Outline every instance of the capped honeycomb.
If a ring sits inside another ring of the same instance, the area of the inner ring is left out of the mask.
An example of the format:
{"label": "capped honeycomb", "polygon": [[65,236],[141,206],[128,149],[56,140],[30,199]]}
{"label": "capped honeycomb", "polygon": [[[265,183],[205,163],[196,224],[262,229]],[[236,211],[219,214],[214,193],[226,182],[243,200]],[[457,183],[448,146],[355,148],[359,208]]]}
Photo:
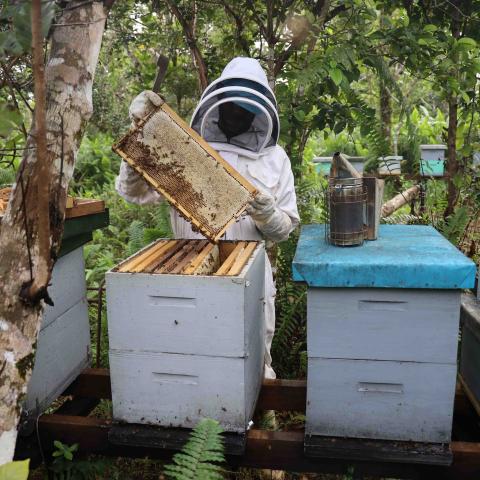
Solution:
{"label": "capped honeycomb", "polygon": [[228,227],[244,210],[248,202],[256,193],[255,188],[235,170],[173,111],[165,103],[155,109],[135,128],[113,146],[113,150],[125,159],[155,190],[166,198],[192,225],[193,229],[199,231],[215,244]]}
{"label": "capped honeycomb", "polygon": [[202,275],[221,275],[232,276],[239,275],[258,245],[256,241],[221,241],[216,245],[205,240],[159,240],[123,262],[112,271],[131,273]]}

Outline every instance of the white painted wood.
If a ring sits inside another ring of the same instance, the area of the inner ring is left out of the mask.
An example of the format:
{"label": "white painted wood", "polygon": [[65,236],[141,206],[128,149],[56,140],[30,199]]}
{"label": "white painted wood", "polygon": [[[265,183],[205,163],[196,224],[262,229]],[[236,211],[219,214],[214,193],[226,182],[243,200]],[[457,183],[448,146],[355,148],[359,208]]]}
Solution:
{"label": "white painted wood", "polygon": [[265,265],[265,253],[263,249],[258,253],[258,260],[251,259],[248,264],[246,273],[247,281],[245,292],[245,342],[247,346],[247,354],[245,361],[244,381],[245,389],[246,418],[248,422],[253,417],[256,404],[264,375],[265,335],[264,311],[265,305],[263,291],[264,293]]}
{"label": "white painted wood", "polygon": [[55,399],[60,395],[63,391],[89,363],[90,353],[90,334],[88,318],[88,308],[86,300],[82,299],[67,311],[57,318],[41,331],[38,338],[34,369],[28,387],[24,408],[31,413],[35,413],[38,407],[41,412]]}
{"label": "white painted wood", "polygon": [[83,247],[79,247],[58,259],[53,269],[52,275],[51,286],[49,289],[49,293],[54,303],[54,306],[45,306],[41,327],[43,329],[74,305],[86,296],[85,267],[83,253]]}
{"label": "white painted wood", "polygon": [[207,354],[238,357],[245,355],[244,328],[243,320],[245,280],[225,277],[182,275],[154,275],[142,273],[131,274],[111,272],[106,274],[106,290],[109,338],[111,348],[119,350],[143,350],[174,353]]}
{"label": "white painted wood", "polygon": [[259,244],[239,276],[216,276],[128,273],[108,272],[106,277],[108,322],[110,349],[110,370],[112,386],[113,414],[115,420],[191,428],[204,416],[217,419],[226,431],[244,432],[252,416],[263,376],[264,346],[264,284],[265,256],[263,244]]}
{"label": "white painted wood", "polygon": [[450,441],[456,376],[456,365],[445,365],[422,363],[309,358],[308,363],[307,409],[306,434],[333,436],[442,443]]}
{"label": "white painted wood", "polygon": [[251,301],[263,302],[263,274],[256,268],[254,277],[248,273],[254,263],[264,264],[263,246],[256,249],[246,267],[238,277],[185,275],[107,272],[106,285],[109,338],[110,348],[117,350],[132,350],[221,356],[230,357],[241,357],[246,356],[245,321],[254,321],[245,317],[245,293],[247,281],[250,285],[250,290],[255,292],[256,298]]}
{"label": "white painted wood", "polygon": [[461,314],[462,322],[461,351],[459,369],[463,379],[480,404],[480,303],[473,294],[469,293],[462,296],[462,310]]}
{"label": "white painted wood", "polygon": [[307,333],[308,357],[411,361],[456,364],[457,345],[460,309],[460,290],[378,289],[332,289],[310,288],[308,292]]}
{"label": "white painted wood", "polygon": [[233,358],[154,353],[148,352],[124,352],[110,350],[110,368],[112,387],[113,417],[117,420],[133,423],[152,424],[164,426],[192,428],[203,418],[207,417],[217,419],[226,431],[243,432],[250,418],[246,416],[251,407],[246,404],[244,379],[245,373],[245,360],[241,358]]}

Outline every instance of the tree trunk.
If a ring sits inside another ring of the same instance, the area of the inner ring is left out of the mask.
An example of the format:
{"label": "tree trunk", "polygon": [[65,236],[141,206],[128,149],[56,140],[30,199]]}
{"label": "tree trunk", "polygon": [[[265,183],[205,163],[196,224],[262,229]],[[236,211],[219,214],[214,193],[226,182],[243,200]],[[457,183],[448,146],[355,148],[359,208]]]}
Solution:
{"label": "tree trunk", "polygon": [[455,205],[457,201],[458,194],[458,190],[455,184],[455,177],[458,172],[459,167],[456,152],[456,142],[458,118],[458,102],[456,94],[451,94],[448,101],[449,110],[448,127],[447,154],[447,171],[448,175],[447,192],[447,206],[444,213],[444,217],[445,219],[453,213]]}
{"label": "tree trunk", "polygon": [[391,96],[389,91],[383,80],[379,78],[380,105],[380,111],[381,129],[382,133],[391,151],[392,147],[392,113]]}
{"label": "tree trunk", "polygon": [[[456,150],[457,129],[458,121],[458,93],[453,89],[448,96],[449,117],[448,120],[447,157],[447,172],[448,176],[447,191],[447,206],[444,212],[444,219],[446,219],[454,212],[454,208],[457,202],[458,194],[458,190],[455,184],[455,177],[458,172],[459,166],[457,159]],[[454,39],[458,40],[461,35],[461,22],[459,1],[453,0],[450,3],[452,8],[451,13],[451,32]],[[454,51],[452,57],[452,70],[451,75],[458,80],[459,76],[458,65],[458,52]]]}
{"label": "tree trunk", "polygon": [[191,54],[194,65],[196,67],[198,76],[200,91],[203,92],[208,85],[208,81],[207,68],[202,54],[199,47],[195,32],[196,10],[196,3],[193,1],[193,17],[189,22],[184,16],[176,4],[174,0],[166,0],[166,3],[171,12],[177,19],[181,25]]}
{"label": "tree trunk", "polygon": [[[55,259],[62,236],[68,183],[72,176],[77,152],[88,120],[92,113],[92,83],[100,49],[107,11],[102,2],[70,1],[53,27],[50,57],[45,69],[46,85],[46,128],[47,132],[46,177],[36,178],[36,142],[32,130],[7,210],[2,222],[0,234],[1,255],[0,260],[0,278],[7,280],[0,284],[0,464],[10,461],[13,456],[22,401],[33,367],[36,341],[41,319],[46,291],[32,296],[29,287],[35,280],[39,266],[44,262],[51,265]],[[48,184],[49,226],[49,259],[41,258],[38,218],[39,197],[43,181]]]}

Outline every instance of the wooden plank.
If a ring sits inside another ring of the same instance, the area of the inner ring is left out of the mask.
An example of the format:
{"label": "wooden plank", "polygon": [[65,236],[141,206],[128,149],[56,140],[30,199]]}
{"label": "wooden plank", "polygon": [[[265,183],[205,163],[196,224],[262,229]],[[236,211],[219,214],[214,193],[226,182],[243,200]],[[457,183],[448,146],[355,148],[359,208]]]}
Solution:
{"label": "wooden plank", "polygon": [[67,209],[65,215],[66,219],[89,215],[102,212],[105,210],[105,202],[102,200],[77,199],[75,205],[71,209]]}
{"label": "wooden plank", "polygon": [[[113,444],[118,445],[155,448],[170,450],[180,450],[188,441],[192,431],[191,429],[175,428],[160,428],[152,425],[134,424],[118,424],[114,423],[109,431],[109,441]],[[246,435],[236,433],[224,432],[222,436],[226,455],[241,455],[245,452],[246,439]]]}
{"label": "wooden plank", "polygon": [[367,203],[366,207],[367,223],[367,240],[376,240],[378,236],[378,232],[380,217],[381,206],[383,205],[384,181],[377,178],[376,177],[364,176],[363,181],[367,191]]}
{"label": "wooden plank", "polygon": [[220,261],[220,257],[219,248],[216,244],[203,259],[203,261],[194,269],[193,275],[211,275],[219,267]]}
{"label": "wooden plank", "polygon": [[210,243],[204,247],[204,248],[198,255],[191,263],[191,264],[184,269],[183,273],[189,275],[194,273],[195,271],[199,266],[205,259],[215,246],[214,244]]}
{"label": "wooden plank", "polygon": [[[236,467],[265,468],[278,469],[295,472],[346,473],[353,469],[355,474],[378,477],[420,479],[433,478],[440,479],[445,478],[463,480],[478,479],[478,470],[480,466],[480,443],[451,442],[454,461],[452,466],[445,467],[378,462],[372,462],[323,458],[309,458],[304,455],[304,431],[267,431],[252,429],[248,432],[245,454],[241,456],[228,457],[229,464]],[[59,440],[67,444],[78,443],[80,452],[101,454],[111,456],[162,458],[169,458],[174,452],[157,448],[113,445],[109,439],[110,421],[93,417],[81,417],[50,414],[39,418],[39,431],[44,451],[49,452],[53,449],[53,440]]]}
{"label": "wooden plank", "polygon": [[472,391],[467,384],[460,373],[458,375],[458,379],[468,399],[478,415],[480,416],[480,404],[474,393]]}
{"label": "wooden plank", "polygon": [[152,254],[147,257],[137,265],[130,271],[135,272],[142,272],[146,268],[160,256],[168,252],[172,248],[174,248],[176,244],[176,240],[171,240],[164,243],[161,248],[155,250]]}
{"label": "wooden plank", "polygon": [[184,259],[177,263],[177,265],[169,272],[172,274],[180,274],[186,266],[187,266],[191,263],[193,259],[197,257],[199,253],[203,250],[208,243],[208,240],[202,240],[198,241],[194,241],[193,247],[190,251],[184,258]]}
{"label": "wooden plank", "polygon": [[245,248],[237,257],[234,263],[228,273],[229,276],[234,276],[239,275],[246,264],[250,258],[253,252],[257,246],[257,242],[249,242]]}
{"label": "wooden plank", "polygon": [[187,240],[179,240],[181,241],[176,241],[172,248],[167,250],[160,256],[155,257],[143,270],[144,273],[152,273],[161,266],[169,259],[179,251],[180,251],[187,242]]}
{"label": "wooden plank", "polygon": [[264,379],[257,403],[257,410],[295,411],[305,413],[306,409],[306,380],[302,380]]}
{"label": "wooden plank", "polygon": [[448,466],[452,463],[453,457],[451,450],[448,444],[410,442],[390,441],[318,436],[305,436],[305,455],[310,457],[323,458],[335,458],[349,460],[419,464]]}
{"label": "wooden plank", "polygon": [[169,242],[165,240],[161,240],[150,248],[148,248],[140,252],[128,261],[122,264],[118,268],[118,272],[129,272],[135,268],[145,260],[149,258],[164,247]]}
{"label": "wooden plank", "polygon": [[99,399],[93,398],[74,397],[67,400],[56,410],[55,409],[55,414],[60,415],[65,415],[88,416],[99,403]]}
{"label": "wooden plank", "polygon": [[153,273],[169,273],[194,249],[195,245],[193,241],[188,241],[183,245],[181,249],[180,249],[166,261],[153,271]]}
{"label": "wooden plank", "polygon": [[217,276],[222,275],[226,275],[226,274],[247,244],[248,242],[240,241],[233,250],[217,271],[213,274]]}
{"label": "wooden plank", "polygon": [[91,397],[99,399],[111,399],[111,387],[109,370],[102,368],[87,368],[82,372],[68,388],[64,391],[63,395],[70,395],[82,397]]}
{"label": "wooden plank", "polygon": [[228,257],[236,247],[237,243],[236,241],[223,241],[219,244],[220,254],[220,262],[223,263]]}

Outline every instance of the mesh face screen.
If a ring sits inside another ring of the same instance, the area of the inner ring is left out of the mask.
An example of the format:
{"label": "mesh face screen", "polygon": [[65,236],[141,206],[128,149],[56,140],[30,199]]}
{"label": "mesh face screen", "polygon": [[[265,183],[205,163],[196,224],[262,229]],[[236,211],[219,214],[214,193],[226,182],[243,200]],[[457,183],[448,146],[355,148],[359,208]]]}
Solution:
{"label": "mesh face screen", "polygon": [[194,229],[198,230],[211,240],[216,241],[228,223],[240,215],[252,194],[253,188],[237,174],[234,177],[225,165],[203,147],[195,133],[185,123],[181,124],[166,111],[162,107],[151,114],[143,125],[132,131],[115,146],[114,150],[130,163],[147,181],[152,187],[166,198],[192,225]]}

